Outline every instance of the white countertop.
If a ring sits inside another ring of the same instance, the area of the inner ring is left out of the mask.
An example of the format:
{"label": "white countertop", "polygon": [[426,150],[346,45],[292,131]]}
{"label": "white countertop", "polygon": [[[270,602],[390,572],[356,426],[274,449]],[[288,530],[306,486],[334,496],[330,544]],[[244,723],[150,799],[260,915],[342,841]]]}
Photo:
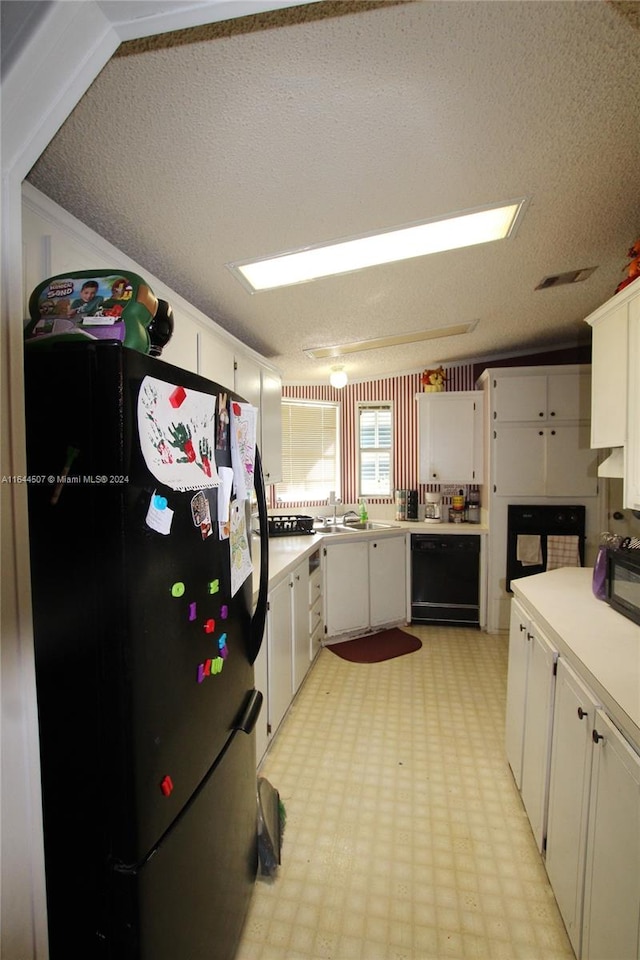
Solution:
{"label": "white countertop", "polygon": [[563,568],[512,581],[512,587],[515,595],[534,618],[548,638],[584,678],[619,727],[640,747],[640,627],[612,609],[606,602],[596,599],[592,591],[592,568]]}
{"label": "white countertop", "polygon": [[[323,533],[321,529],[315,531],[313,535],[301,535],[269,537],[269,583],[271,587],[285,576],[302,560],[313,552],[321,543],[344,542],[354,539],[372,539],[410,533],[487,535],[488,527],[483,524],[429,523],[417,521],[391,521],[389,527],[366,531],[353,531],[345,534]],[[254,586],[257,591],[258,570],[257,565],[259,558],[257,543],[252,545],[252,553],[256,566],[254,573]],[[257,536],[251,537],[257,541]]]}

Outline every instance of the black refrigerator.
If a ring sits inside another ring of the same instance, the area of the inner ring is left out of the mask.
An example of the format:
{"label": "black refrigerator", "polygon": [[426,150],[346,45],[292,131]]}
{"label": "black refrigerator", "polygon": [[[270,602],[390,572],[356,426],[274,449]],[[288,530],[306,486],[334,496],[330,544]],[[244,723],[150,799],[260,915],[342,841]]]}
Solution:
{"label": "black refrigerator", "polygon": [[[248,490],[238,499],[239,489],[254,481],[261,532],[268,529],[258,449],[252,461],[249,433],[233,440],[247,405],[226,388],[109,340],[27,347],[25,361],[26,427],[31,571],[49,933],[51,960],[66,960],[70,956],[128,960],[230,960],[235,954],[257,872],[255,724],[263,698],[255,689],[253,664],[262,642],[266,605],[268,555],[266,538],[259,543],[260,574],[257,604],[251,574]],[[220,498],[229,499],[229,521],[220,520]]]}

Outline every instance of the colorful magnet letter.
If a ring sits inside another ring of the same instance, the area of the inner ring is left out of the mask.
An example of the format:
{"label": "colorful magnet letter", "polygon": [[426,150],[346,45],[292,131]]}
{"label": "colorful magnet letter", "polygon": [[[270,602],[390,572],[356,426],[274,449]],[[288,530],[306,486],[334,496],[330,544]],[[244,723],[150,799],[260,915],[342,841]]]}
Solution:
{"label": "colorful magnet letter", "polygon": [[224,659],[226,659],[228,655],[228,649],[226,645],[226,640],[227,636],[226,633],[221,635],[218,641],[219,650],[220,652],[220,656]]}
{"label": "colorful magnet letter", "polygon": [[228,619],[228,606],[226,605],[222,605],[220,611],[220,618],[224,620]]}
{"label": "colorful magnet letter", "polygon": [[199,684],[203,682],[205,674],[204,673],[204,664],[199,664],[198,666],[197,677],[197,681]]}
{"label": "colorful magnet letter", "polygon": [[215,628],[215,620],[211,618],[211,619],[207,620],[204,625],[204,629],[206,633],[210,633],[214,632]]}
{"label": "colorful magnet letter", "polygon": [[166,498],[160,495],[156,494],[153,497],[153,506],[158,510],[164,510],[167,508],[168,502]]}
{"label": "colorful magnet letter", "polygon": [[214,580],[209,582],[208,587],[210,595],[216,594],[219,590],[219,579]]}
{"label": "colorful magnet letter", "polygon": [[196,609],[197,605],[196,602],[191,602],[189,605],[189,620],[192,621],[196,619]]}
{"label": "colorful magnet letter", "polygon": [[161,782],[160,787],[162,793],[166,798],[170,795],[173,790],[174,786],[171,777],[168,775],[166,775]]}
{"label": "colorful magnet letter", "polygon": [[171,593],[174,598],[179,598],[183,596],[185,592],[185,584],[182,582],[175,582],[171,588]]}
{"label": "colorful magnet letter", "polygon": [[214,675],[219,674],[222,670],[224,663],[223,659],[220,657],[216,657],[211,663],[211,673]]}
{"label": "colorful magnet letter", "polygon": [[186,393],[183,387],[177,387],[171,394],[169,398],[169,402],[173,408],[179,408],[186,398]]}

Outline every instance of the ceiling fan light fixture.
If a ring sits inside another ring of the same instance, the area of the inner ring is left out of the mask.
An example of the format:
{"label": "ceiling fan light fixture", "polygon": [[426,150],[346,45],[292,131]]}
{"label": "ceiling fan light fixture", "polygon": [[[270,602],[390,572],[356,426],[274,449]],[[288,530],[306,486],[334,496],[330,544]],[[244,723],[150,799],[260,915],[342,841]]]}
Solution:
{"label": "ceiling fan light fixture", "polygon": [[251,293],[310,281],[320,278],[352,272],[369,267],[484,243],[513,236],[517,222],[521,219],[525,198],[452,214],[448,216],[404,225],[382,231],[329,242],[259,260],[231,262],[225,265]]}
{"label": "ceiling fan light fixture", "polygon": [[331,369],[329,379],[330,385],[340,390],[346,386],[348,378],[343,366],[336,366]]}

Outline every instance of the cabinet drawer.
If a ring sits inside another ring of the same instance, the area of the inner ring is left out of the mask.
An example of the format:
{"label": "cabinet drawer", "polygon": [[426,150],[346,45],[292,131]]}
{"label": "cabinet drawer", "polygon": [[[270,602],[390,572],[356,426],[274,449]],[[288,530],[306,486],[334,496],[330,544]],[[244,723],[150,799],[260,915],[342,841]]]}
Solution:
{"label": "cabinet drawer", "polygon": [[317,598],[315,603],[310,607],[309,614],[309,630],[310,634],[313,634],[319,626],[321,627],[323,623],[322,606],[321,597],[320,594]]}
{"label": "cabinet drawer", "polygon": [[309,605],[313,606],[322,595],[322,573],[320,569],[317,569],[311,576],[309,582]]}

